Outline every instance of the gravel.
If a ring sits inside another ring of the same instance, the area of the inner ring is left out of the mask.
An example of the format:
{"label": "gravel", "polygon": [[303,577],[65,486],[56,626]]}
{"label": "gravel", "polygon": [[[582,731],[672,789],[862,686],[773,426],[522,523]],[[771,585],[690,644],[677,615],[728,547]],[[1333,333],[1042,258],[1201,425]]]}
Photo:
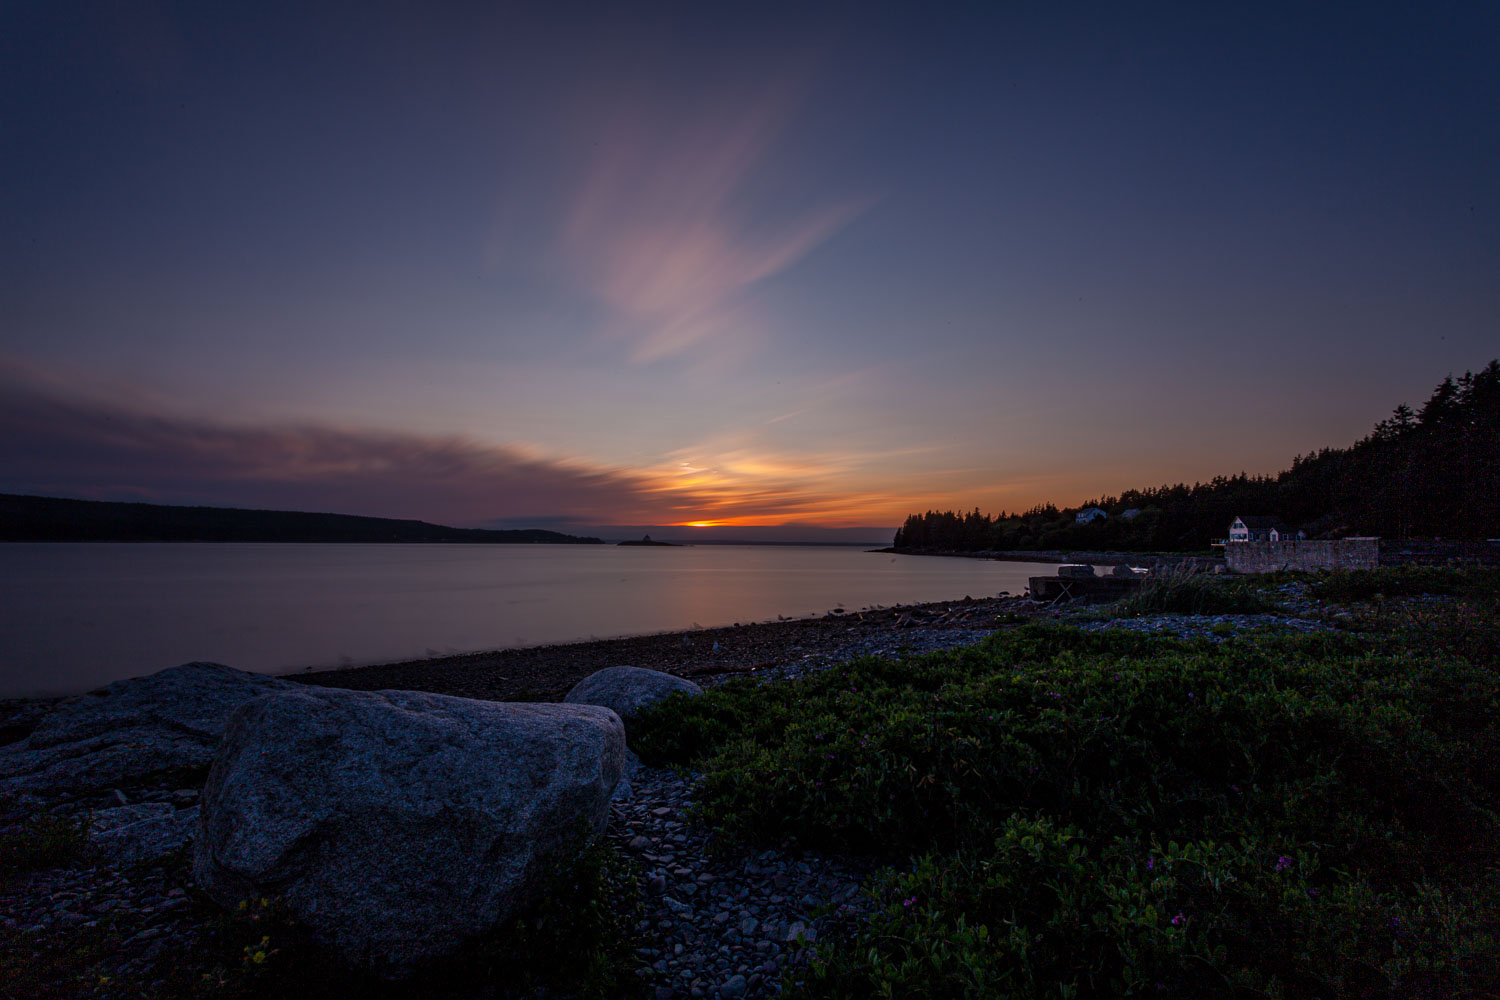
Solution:
{"label": "gravel", "polygon": [[1171,614],[1102,620],[1074,620],[1070,622],[1087,631],[1115,630],[1162,635],[1185,639],[1198,638],[1219,642],[1249,631],[1303,634],[1338,630],[1338,621],[1349,617],[1349,612],[1342,609],[1330,610],[1309,595],[1306,583],[1290,582],[1269,589],[1268,597],[1278,613],[1197,615]]}
{"label": "gravel", "polygon": [[[169,967],[198,944],[204,912],[191,898],[193,892],[184,857],[168,857],[149,864],[119,865],[89,852],[84,865],[32,873],[0,887],[0,948],[30,952],[30,958],[45,962],[44,955],[64,951],[92,953],[79,961],[92,966],[88,995],[103,998],[148,995],[160,987]],[[100,828],[122,819],[117,814],[150,805],[156,811],[194,808],[197,790],[163,788],[126,793],[118,789],[87,798],[63,795],[46,810],[56,817],[80,819],[98,813]],[[116,983],[131,985],[116,992]]]}
{"label": "gravel", "polygon": [[636,929],[644,943],[636,949],[637,973],[648,986],[645,995],[660,998],[713,997],[732,998],[776,995],[783,975],[806,965],[806,944],[844,931],[867,911],[858,887],[871,868],[850,860],[782,850],[710,853],[710,835],[687,822],[698,775],[641,767],[629,779],[630,792],[613,803],[608,839],[643,866],[646,912]]}

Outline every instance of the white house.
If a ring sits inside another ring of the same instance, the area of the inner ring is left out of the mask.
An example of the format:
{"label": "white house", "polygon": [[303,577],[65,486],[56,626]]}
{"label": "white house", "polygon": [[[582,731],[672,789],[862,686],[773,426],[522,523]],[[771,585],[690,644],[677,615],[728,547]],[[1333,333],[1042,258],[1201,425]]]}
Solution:
{"label": "white house", "polygon": [[1235,519],[1229,527],[1228,542],[1269,541],[1287,541],[1306,539],[1306,532],[1289,529],[1279,518],[1262,516],[1242,516]]}
{"label": "white house", "polygon": [[1120,517],[1127,520],[1132,520],[1141,514],[1141,509],[1137,508],[1131,508],[1121,512]]}
{"label": "white house", "polygon": [[1103,509],[1096,507],[1089,507],[1081,510],[1076,514],[1075,519],[1076,523],[1081,524],[1089,523],[1095,520],[1107,518],[1107,514]]}

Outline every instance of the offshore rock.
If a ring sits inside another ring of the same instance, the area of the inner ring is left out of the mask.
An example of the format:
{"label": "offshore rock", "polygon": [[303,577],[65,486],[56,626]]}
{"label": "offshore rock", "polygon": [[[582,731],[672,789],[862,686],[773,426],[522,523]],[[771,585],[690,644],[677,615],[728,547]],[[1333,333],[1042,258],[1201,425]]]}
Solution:
{"label": "offshore rock", "polygon": [[194,851],[194,877],[217,901],[230,906],[250,896],[278,896],[297,920],[350,963],[393,977],[456,950],[467,940],[506,921],[536,901],[549,875],[587,835],[602,832],[625,753],[623,726],[614,712],[592,706],[487,702],[415,692],[306,689],[259,698],[234,714],[201,797],[200,825]]}
{"label": "offshore rock", "polygon": [[623,720],[628,738],[633,734],[635,721],[645,709],[678,691],[693,697],[702,694],[702,688],[693,682],[664,672],[628,666],[616,666],[597,671],[576,684],[563,699],[565,703],[603,706],[612,710]]}
{"label": "offshore rock", "polygon": [[0,793],[10,794],[78,791],[132,784],[156,772],[207,767],[211,762],[230,715],[243,704],[263,694],[301,687],[293,683],[212,663],[189,663],[146,676],[114,682],[97,692],[64,702],[23,740],[0,747]]}

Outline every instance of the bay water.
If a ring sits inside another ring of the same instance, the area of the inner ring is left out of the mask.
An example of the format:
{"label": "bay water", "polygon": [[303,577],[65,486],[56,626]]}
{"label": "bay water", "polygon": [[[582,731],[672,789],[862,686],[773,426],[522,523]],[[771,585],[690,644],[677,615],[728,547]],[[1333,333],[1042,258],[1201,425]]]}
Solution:
{"label": "bay water", "polygon": [[108,682],[199,659],[272,674],[508,648],[820,615],[827,611],[1022,593],[1028,576],[1053,574],[1056,565],[897,555],[847,547],[698,545],[666,548],[595,545],[79,543],[0,543],[0,697],[79,693]]}

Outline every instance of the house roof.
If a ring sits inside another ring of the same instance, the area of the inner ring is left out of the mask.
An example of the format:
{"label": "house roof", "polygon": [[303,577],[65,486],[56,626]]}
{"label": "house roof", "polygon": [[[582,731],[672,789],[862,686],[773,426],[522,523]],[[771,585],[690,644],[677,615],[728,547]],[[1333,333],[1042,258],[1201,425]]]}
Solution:
{"label": "house roof", "polygon": [[1280,518],[1272,516],[1241,516],[1237,518],[1250,530],[1268,530],[1274,528],[1280,529],[1286,527]]}

